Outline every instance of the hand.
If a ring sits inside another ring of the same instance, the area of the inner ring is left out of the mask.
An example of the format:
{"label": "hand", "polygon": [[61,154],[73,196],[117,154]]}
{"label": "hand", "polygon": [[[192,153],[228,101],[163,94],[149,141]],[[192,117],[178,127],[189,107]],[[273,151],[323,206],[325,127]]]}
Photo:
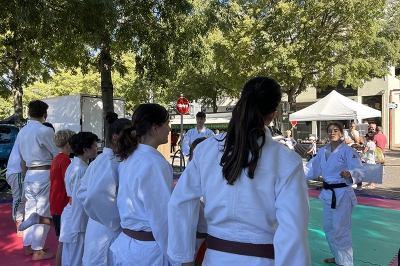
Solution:
{"label": "hand", "polygon": [[343,178],[347,178],[351,177],[351,175],[349,171],[347,170],[343,170],[342,172],[341,170],[340,176]]}

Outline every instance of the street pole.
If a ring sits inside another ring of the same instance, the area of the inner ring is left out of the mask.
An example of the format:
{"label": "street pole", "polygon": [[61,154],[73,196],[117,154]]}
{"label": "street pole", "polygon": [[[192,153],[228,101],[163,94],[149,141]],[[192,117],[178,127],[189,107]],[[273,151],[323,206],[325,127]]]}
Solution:
{"label": "street pole", "polygon": [[[392,149],[393,145],[393,111],[394,113],[393,108],[390,108],[389,111],[389,149]],[[390,90],[389,101],[389,103],[392,103],[393,101],[393,96],[392,92],[395,91],[400,91],[400,89],[392,89],[394,90]]]}

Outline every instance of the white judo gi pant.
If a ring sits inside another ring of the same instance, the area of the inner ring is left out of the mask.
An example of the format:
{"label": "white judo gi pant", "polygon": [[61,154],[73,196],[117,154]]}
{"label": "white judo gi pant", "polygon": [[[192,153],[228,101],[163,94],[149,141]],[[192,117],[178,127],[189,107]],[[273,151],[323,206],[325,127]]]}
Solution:
{"label": "white judo gi pant", "polygon": [[6,175],[6,180],[8,184],[9,184],[11,188],[13,201],[12,206],[12,217],[14,222],[21,222],[24,220],[25,206],[26,201],[23,182],[22,173],[16,173],[12,174]]}
{"label": "white judo gi pant", "polygon": [[351,225],[351,217],[352,211],[354,207],[351,199],[349,195],[345,193],[336,207],[336,209],[332,209],[330,203],[324,202],[323,210],[323,214],[324,218],[323,226],[327,241],[329,245],[331,252],[335,258],[335,262],[340,265],[345,266],[353,266],[353,252],[352,248]]}
{"label": "white judo gi pant", "polygon": [[119,235],[122,231],[122,228],[116,231],[112,231],[103,225],[89,218],[85,236],[85,240],[83,260],[83,266],[90,266],[94,265],[99,266],[113,266],[114,264],[113,258],[114,258],[113,254],[110,248],[111,245]]}
{"label": "white judo gi pant", "polygon": [[62,257],[62,266],[79,266],[83,265],[82,259],[84,254],[84,245],[85,233],[81,232],[82,233],[78,233],[72,243],[63,242]]}
{"label": "white judo gi pant", "polygon": [[156,241],[142,241],[134,239],[130,237],[123,233],[122,232],[110,247],[113,253],[114,266],[126,266],[130,265],[134,266],[138,265],[155,266],[169,266],[170,264],[168,260],[164,255]]}
{"label": "white judo gi pant", "polygon": [[[49,202],[50,182],[49,178],[50,170],[28,170],[24,182],[26,202],[25,207],[25,219],[29,218],[29,217],[33,212],[37,212],[40,215],[46,217],[51,217],[50,210]],[[50,226],[42,224],[37,224],[25,230],[24,235],[24,246],[28,246],[30,245],[33,250],[42,250],[44,246],[45,242]]]}

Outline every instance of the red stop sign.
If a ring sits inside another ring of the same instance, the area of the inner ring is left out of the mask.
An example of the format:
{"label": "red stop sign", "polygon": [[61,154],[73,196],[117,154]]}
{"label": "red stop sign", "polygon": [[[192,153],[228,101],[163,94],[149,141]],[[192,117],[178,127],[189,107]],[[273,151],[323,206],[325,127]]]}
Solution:
{"label": "red stop sign", "polygon": [[179,113],[183,115],[188,113],[189,111],[189,102],[186,98],[182,97],[181,97],[177,100],[176,104],[176,108]]}
{"label": "red stop sign", "polygon": [[295,126],[297,125],[297,121],[291,121],[291,123],[294,127]]}

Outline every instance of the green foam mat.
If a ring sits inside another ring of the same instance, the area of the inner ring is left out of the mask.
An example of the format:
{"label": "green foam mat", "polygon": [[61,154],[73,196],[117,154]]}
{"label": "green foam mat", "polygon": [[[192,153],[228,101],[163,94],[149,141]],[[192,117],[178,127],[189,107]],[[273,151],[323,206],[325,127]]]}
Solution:
{"label": "green foam mat", "polygon": [[[360,205],[356,205],[353,210],[352,217],[352,234],[354,258],[354,266],[389,265],[396,255],[400,247],[400,211],[396,210]],[[321,265],[327,266],[336,264],[325,263],[323,260],[332,256],[324,234],[322,225],[323,221],[323,214],[322,210],[323,204],[319,199],[310,198],[309,244],[311,253],[312,265],[316,266]]]}

